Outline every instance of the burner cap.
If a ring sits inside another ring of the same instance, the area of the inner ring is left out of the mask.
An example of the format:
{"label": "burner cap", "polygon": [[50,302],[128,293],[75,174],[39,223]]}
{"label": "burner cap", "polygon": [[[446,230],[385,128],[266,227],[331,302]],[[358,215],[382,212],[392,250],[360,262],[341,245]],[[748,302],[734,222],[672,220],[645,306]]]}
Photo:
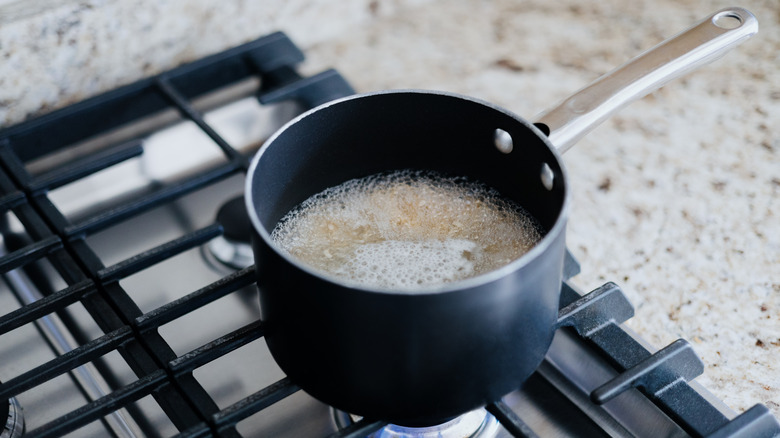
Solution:
{"label": "burner cap", "polygon": [[252,227],[243,198],[242,196],[232,199],[221,206],[217,214],[216,221],[222,225],[224,232],[224,237],[231,241],[249,244],[251,239]]}
{"label": "burner cap", "polygon": [[[218,211],[216,221],[223,227],[223,235],[211,240],[207,246],[206,256],[210,263],[218,268],[241,269],[251,266],[255,261],[250,243],[252,231],[252,226],[242,197],[236,197],[222,205]],[[213,263],[218,262],[218,266]]]}
{"label": "burner cap", "polygon": [[15,398],[12,398],[6,401],[0,402],[0,422],[4,422],[4,427],[0,431],[0,438],[16,438],[21,437],[24,432],[24,424],[22,410]]}

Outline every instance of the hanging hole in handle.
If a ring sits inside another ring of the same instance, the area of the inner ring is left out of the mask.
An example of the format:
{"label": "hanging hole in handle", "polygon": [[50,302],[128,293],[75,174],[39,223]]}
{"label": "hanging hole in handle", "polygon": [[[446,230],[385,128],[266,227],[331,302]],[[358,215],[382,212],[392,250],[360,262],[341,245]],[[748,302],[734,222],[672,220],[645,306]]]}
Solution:
{"label": "hanging hole in handle", "polygon": [[734,12],[725,11],[715,15],[712,20],[713,24],[718,27],[722,29],[729,30],[735,29],[739,27],[743,24],[743,20],[741,16]]}
{"label": "hanging hole in handle", "polygon": [[501,129],[497,128],[494,132],[494,144],[497,149],[504,154],[508,154],[512,152],[513,148],[513,139],[509,133]]}
{"label": "hanging hole in handle", "polygon": [[543,163],[541,169],[540,177],[542,184],[548,191],[552,191],[554,184],[554,179],[555,177],[553,171],[547,163]]}

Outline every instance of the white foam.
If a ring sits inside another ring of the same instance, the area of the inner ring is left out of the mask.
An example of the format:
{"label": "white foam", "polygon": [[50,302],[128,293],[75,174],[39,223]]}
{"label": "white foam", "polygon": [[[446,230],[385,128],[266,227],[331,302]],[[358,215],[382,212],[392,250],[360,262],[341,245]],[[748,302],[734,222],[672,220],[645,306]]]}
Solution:
{"label": "white foam", "polygon": [[497,192],[481,184],[468,183],[461,178],[448,178],[428,173],[404,171],[349,181],[312,197],[286,215],[272,232],[272,238],[281,248],[310,266],[359,285],[408,291],[460,280],[493,270],[521,256],[541,238],[540,227],[524,210],[499,196]]}
{"label": "white foam", "polygon": [[449,239],[444,241],[426,240],[417,242],[390,240],[360,245],[355,251],[353,256],[333,272],[337,276],[348,278],[361,284],[390,288],[411,289],[455,281],[473,276],[475,269],[474,256],[478,250],[475,242],[463,239]]}

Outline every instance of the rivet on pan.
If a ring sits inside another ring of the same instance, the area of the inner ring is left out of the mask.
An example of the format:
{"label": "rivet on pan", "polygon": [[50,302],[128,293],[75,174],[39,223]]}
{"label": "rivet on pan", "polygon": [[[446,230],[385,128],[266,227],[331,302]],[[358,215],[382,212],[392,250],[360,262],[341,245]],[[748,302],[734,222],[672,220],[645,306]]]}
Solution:
{"label": "rivet on pan", "polygon": [[540,176],[541,177],[541,181],[544,187],[549,191],[553,190],[554,176],[553,171],[547,163],[543,163]]}
{"label": "rivet on pan", "polygon": [[513,141],[511,135],[507,132],[501,129],[496,129],[494,132],[494,143],[497,149],[501,152],[507,154],[511,153],[513,149]]}

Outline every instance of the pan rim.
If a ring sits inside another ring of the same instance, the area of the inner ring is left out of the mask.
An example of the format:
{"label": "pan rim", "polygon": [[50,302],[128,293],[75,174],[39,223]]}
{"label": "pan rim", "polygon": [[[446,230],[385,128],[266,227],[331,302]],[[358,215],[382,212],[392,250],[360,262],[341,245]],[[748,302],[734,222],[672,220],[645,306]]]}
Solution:
{"label": "pan rim", "polygon": [[[308,274],[328,282],[353,290],[368,293],[415,296],[448,293],[474,288],[496,281],[526,266],[546,252],[561,233],[565,232],[571,200],[571,192],[568,187],[568,173],[558,151],[539,128],[511,111],[481,99],[447,91],[418,89],[390,89],[352,95],[326,102],[299,115],[286,123],[268,138],[252,158],[245,183],[244,199],[253,229],[275,253],[289,263]],[[334,276],[311,267],[284,251],[272,240],[269,232],[259,219],[252,195],[257,168],[264,154],[284,132],[301,120],[335,105],[357,99],[388,94],[419,94],[436,95],[468,100],[472,102],[506,114],[534,132],[550,150],[560,170],[563,183],[564,197],[558,216],[553,225],[536,245],[520,257],[497,269],[472,277],[457,281],[411,289],[396,289],[376,287],[369,287]]]}

